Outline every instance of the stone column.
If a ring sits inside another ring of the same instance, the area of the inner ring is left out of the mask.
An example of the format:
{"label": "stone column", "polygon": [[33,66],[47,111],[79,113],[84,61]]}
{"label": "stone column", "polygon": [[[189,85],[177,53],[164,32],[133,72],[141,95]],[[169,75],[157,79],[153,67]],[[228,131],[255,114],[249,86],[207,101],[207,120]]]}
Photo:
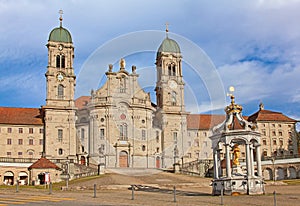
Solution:
{"label": "stone column", "polygon": [[231,178],[231,170],[230,159],[229,144],[225,144],[226,159],[226,176],[229,178]]}
{"label": "stone column", "polygon": [[258,144],[256,147],[256,157],[257,165],[256,163],[257,168],[257,172],[259,177],[262,177],[261,162],[261,155],[260,146],[262,145]]}
{"label": "stone column", "polygon": [[254,175],[254,156],[253,152],[254,154],[254,149],[253,145],[250,145],[250,165],[251,169],[250,172],[251,170],[250,174],[253,178]]}
{"label": "stone column", "polygon": [[214,179],[219,179],[219,165],[218,160],[219,162],[218,157],[218,150],[214,149],[213,152],[214,166]]}
{"label": "stone column", "polygon": [[246,143],[246,162],[247,176],[250,177],[251,175],[251,168],[250,163],[251,165],[250,158],[250,143]]}

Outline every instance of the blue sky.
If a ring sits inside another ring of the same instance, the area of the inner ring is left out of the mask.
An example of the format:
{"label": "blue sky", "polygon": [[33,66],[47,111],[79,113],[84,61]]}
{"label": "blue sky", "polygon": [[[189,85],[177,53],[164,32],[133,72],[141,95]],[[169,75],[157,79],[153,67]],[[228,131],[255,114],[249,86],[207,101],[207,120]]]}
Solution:
{"label": "blue sky", "polygon": [[[229,100],[226,95],[229,86],[233,85],[236,89],[236,101],[244,106],[244,115],[248,115],[257,111],[260,100],[265,104],[265,109],[279,111],[293,118],[300,119],[300,39],[299,18],[300,0],[229,0],[225,1],[209,0],[189,1],[185,0],[145,1],[134,0],[124,1],[92,1],[80,0],[50,1],[0,0],[0,105],[18,107],[39,107],[45,104],[45,76],[47,61],[47,50],[46,45],[50,31],[59,25],[59,10],[64,9],[63,25],[71,32],[75,48],[75,72],[78,76],[76,96],[89,95],[88,86],[84,84],[85,73],[100,80],[89,89],[97,89],[103,80],[103,74],[107,69],[107,65],[111,63],[117,67],[119,58],[125,57],[129,71],[132,64],[136,65],[140,74],[140,85],[150,92],[155,85],[155,52],[164,38],[165,23],[169,22],[169,36],[177,41],[181,46],[184,63],[184,79],[186,83],[186,109],[194,113],[220,113]],[[93,64],[95,69],[90,71],[88,67]],[[139,38],[146,40],[136,43]],[[123,40],[124,44],[117,43]],[[154,40],[148,38],[152,35]]]}

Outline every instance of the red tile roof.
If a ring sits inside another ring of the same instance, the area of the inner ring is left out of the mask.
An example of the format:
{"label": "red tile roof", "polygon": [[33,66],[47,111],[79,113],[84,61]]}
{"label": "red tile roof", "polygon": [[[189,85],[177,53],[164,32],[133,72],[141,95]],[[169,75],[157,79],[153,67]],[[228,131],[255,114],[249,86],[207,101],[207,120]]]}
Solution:
{"label": "red tile roof", "polygon": [[90,102],[91,98],[90,96],[82,96],[78,98],[75,100],[75,105],[78,109],[82,109]]}
{"label": "red tile roof", "polygon": [[42,117],[41,113],[41,109],[37,108],[18,108],[4,107],[0,107],[0,124],[7,124],[26,125],[43,125]]}
{"label": "red tile roof", "polygon": [[35,162],[30,166],[29,165],[28,169],[47,169],[51,168],[60,170],[58,169],[61,169],[55,164],[49,160],[44,157],[41,157],[40,159]]}
{"label": "red tile roof", "polygon": [[256,122],[259,121],[272,121],[289,122],[297,122],[297,120],[295,120],[286,116],[279,112],[276,112],[268,110],[259,110],[259,111],[248,117],[248,121]]}
{"label": "red tile roof", "polygon": [[207,130],[221,123],[225,120],[225,115],[220,115],[202,114],[189,114],[187,117],[187,128],[190,129],[198,129]]}

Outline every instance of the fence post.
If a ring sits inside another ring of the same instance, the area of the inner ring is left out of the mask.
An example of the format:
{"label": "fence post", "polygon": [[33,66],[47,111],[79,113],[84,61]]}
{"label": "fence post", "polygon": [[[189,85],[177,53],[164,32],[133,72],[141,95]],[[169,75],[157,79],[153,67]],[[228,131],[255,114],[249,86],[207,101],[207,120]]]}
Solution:
{"label": "fence post", "polygon": [[176,202],[176,188],[175,184],[173,188],[174,198],[174,202]]}
{"label": "fence post", "polygon": [[223,200],[224,187],[222,183],[221,192],[221,205],[224,205]]}
{"label": "fence post", "polygon": [[274,206],[278,205],[277,204],[276,199],[276,191],[273,192],[274,198]]}
{"label": "fence post", "polygon": [[52,182],[50,182],[49,187],[49,194],[52,194]]}
{"label": "fence post", "polygon": [[96,198],[96,184],[94,184],[94,194],[93,198]]}
{"label": "fence post", "polygon": [[132,200],[134,200],[134,185],[131,185],[132,195],[131,201]]}
{"label": "fence post", "polygon": [[19,180],[17,180],[16,185],[16,192],[19,192]]}

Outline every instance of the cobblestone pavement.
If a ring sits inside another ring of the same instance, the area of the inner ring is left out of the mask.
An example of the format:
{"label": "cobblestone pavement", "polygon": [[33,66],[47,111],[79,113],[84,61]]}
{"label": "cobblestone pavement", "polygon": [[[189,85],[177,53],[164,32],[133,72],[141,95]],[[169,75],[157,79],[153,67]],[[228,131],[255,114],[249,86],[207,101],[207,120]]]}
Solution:
{"label": "cobblestone pavement", "polygon": [[[103,175],[96,179],[78,183],[70,183],[68,191],[54,190],[50,195],[48,189],[42,189],[24,188],[20,187],[19,192],[16,192],[14,187],[6,189],[0,189],[0,205],[70,205],[74,206],[81,205],[221,205],[221,197],[217,196],[211,196],[210,179],[168,173],[155,173],[147,174],[147,171],[144,172],[144,176],[131,174],[132,170],[124,173],[122,170],[122,174],[118,173],[112,173]],[[274,197],[273,192],[276,191],[276,201],[278,206],[289,205],[300,205],[300,185],[283,185],[277,184],[273,186],[271,182],[266,184],[266,194],[257,196],[223,196],[223,205],[274,205]],[[132,200],[132,194],[131,185],[136,185],[134,193],[134,200]],[[173,190],[175,185],[176,187],[176,202],[174,202],[174,195]],[[94,184],[97,184],[96,197],[94,197]]]}

